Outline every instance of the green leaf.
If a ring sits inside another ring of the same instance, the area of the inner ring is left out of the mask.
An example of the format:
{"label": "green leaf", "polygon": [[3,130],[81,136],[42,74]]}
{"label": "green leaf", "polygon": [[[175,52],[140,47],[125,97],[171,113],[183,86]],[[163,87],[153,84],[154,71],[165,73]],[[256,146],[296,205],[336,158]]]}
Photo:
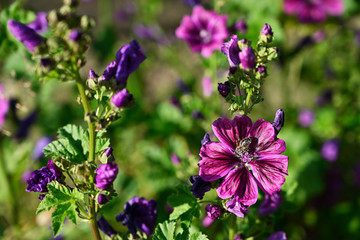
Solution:
{"label": "green leaf", "polygon": [[202,232],[199,232],[191,234],[189,240],[209,240],[207,236],[206,235],[201,233]]}
{"label": "green leaf", "polygon": [[176,223],[171,221],[165,221],[165,222],[158,224],[154,232],[153,240],[173,240],[174,238],[175,231],[176,227]]}
{"label": "green leaf", "polygon": [[66,217],[67,217],[75,224],[77,223],[76,219],[77,217],[77,213],[75,204],[67,203],[65,204],[58,205],[52,215],[52,227],[54,234],[54,236],[56,236],[60,233]]}
{"label": "green leaf", "polygon": [[[98,131],[96,135],[96,146],[95,153],[96,155],[106,150],[110,145],[110,139],[108,138],[103,138],[103,136],[106,132],[106,130],[100,130],[102,131]],[[82,135],[82,146],[84,150],[84,154],[87,155],[89,154],[89,135],[88,133]]]}

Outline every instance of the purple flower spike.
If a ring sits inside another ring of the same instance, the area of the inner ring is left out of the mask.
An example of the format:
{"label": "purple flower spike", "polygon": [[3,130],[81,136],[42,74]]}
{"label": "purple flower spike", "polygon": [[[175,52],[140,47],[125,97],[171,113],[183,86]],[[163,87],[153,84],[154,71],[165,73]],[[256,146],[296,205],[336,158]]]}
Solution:
{"label": "purple flower spike", "polygon": [[313,122],[315,119],[315,113],[313,111],[306,109],[302,109],[304,110],[301,110],[298,116],[298,120],[299,124],[303,127],[307,127],[311,126]]}
{"label": "purple flower spike", "polygon": [[126,85],[126,82],[130,74],[133,73],[146,58],[141,48],[137,41],[133,40],[133,41],[126,45],[121,48],[116,54],[116,60],[118,64],[115,75],[115,79],[116,79],[118,85]]}
{"label": "purple flower spike", "polygon": [[275,116],[274,122],[272,124],[274,128],[276,136],[279,133],[284,124],[284,111],[282,109],[278,109]]}
{"label": "purple flower spike", "polygon": [[266,22],[261,30],[261,34],[265,35],[266,36],[273,36],[273,32],[271,26],[268,24]]}
{"label": "purple flower spike", "polygon": [[1,128],[5,121],[5,118],[9,108],[9,101],[4,95],[4,90],[2,85],[0,83],[0,128]]}
{"label": "purple flower spike", "polygon": [[229,81],[224,82],[226,83],[219,83],[218,86],[218,91],[223,97],[227,97],[229,94],[231,90],[230,88],[230,84]]}
{"label": "purple flower spike", "polygon": [[332,139],[327,141],[322,145],[321,152],[322,157],[331,162],[337,161],[339,152],[339,147],[340,143],[338,139]]}
{"label": "purple flower spike", "polygon": [[277,210],[281,204],[283,200],[283,198],[280,193],[281,192],[277,192],[271,195],[267,194],[266,194],[258,210],[260,215],[265,216],[266,216],[273,212]]}
{"label": "purple flower spike", "polygon": [[36,19],[32,22],[28,24],[27,25],[27,26],[35,31],[39,34],[41,34],[45,32],[48,28],[47,13],[45,12],[38,12],[37,15]]}
{"label": "purple flower spike", "polygon": [[157,216],[157,204],[155,200],[146,200],[145,198],[141,198],[136,196],[132,198],[129,202],[125,203],[124,208],[124,212],[122,212],[116,216],[116,220],[124,225],[128,228],[130,233],[136,236],[137,229],[143,232],[149,236],[153,233],[155,227]]}
{"label": "purple flower spike", "polygon": [[252,48],[253,47],[245,47],[239,54],[239,56],[242,68],[246,70],[251,69],[255,67],[255,54]]}
{"label": "purple flower spike", "polygon": [[133,99],[133,95],[128,92],[126,88],[123,89],[119,91],[120,92],[115,93],[111,99],[111,102],[118,108],[123,108],[129,106],[129,105]]}
{"label": "purple flower spike", "polygon": [[214,205],[208,204],[205,208],[207,215],[208,216],[213,219],[215,220],[215,219],[219,218],[222,212],[222,210],[220,206],[218,205]]}
{"label": "purple flower spike", "polygon": [[275,232],[268,237],[267,240],[287,240],[287,238],[285,232],[279,231],[277,232]]}
{"label": "purple flower spike", "polygon": [[245,214],[250,212],[244,204],[236,197],[226,202],[226,205],[227,211],[232,213],[239,217],[243,218]]}
{"label": "purple flower spike", "polygon": [[227,17],[226,15],[219,15],[215,12],[206,10],[201,6],[194,6],[191,16],[185,15],[181,21],[181,25],[177,28],[175,33],[177,37],[184,40],[190,47],[193,52],[201,52],[202,56],[206,58],[211,56],[214,50],[220,50],[224,40],[228,37],[228,33],[226,25]]}
{"label": "purple flower spike", "polygon": [[116,163],[112,162],[108,162],[108,163],[100,165],[101,166],[97,169],[96,170],[95,185],[97,188],[105,190],[111,187],[118,173],[118,167]]}
{"label": "purple flower spike", "polygon": [[231,211],[236,211],[241,208],[238,202],[250,207],[257,201],[258,193],[258,185],[266,194],[272,194],[279,191],[285,180],[284,175],[287,175],[288,157],[280,154],[286,150],[285,142],[277,138],[275,132],[274,128],[271,123],[259,118],[253,125],[250,118],[246,116],[237,116],[232,120],[223,117],[218,119],[211,125],[215,135],[221,142],[212,142],[202,146],[200,151],[199,174],[202,179],[209,182],[224,178],[221,184],[217,189],[218,196],[223,199],[234,197],[235,200],[227,201]]}
{"label": "purple flower spike", "polygon": [[221,49],[222,53],[223,53],[227,56],[229,64],[231,67],[235,67],[239,65],[240,63],[239,52],[240,54],[240,49],[238,45],[239,40],[237,36],[236,35],[232,35],[230,40],[222,45]]}
{"label": "purple flower spike", "polygon": [[113,228],[107,221],[104,217],[102,217],[97,221],[99,229],[104,233],[110,237],[111,237],[117,234],[117,233]]}
{"label": "purple flower spike", "polygon": [[205,193],[211,190],[211,186],[210,182],[207,182],[202,179],[199,175],[192,175],[189,180],[193,185],[190,190],[196,198],[202,199],[204,197]]}
{"label": "purple flower spike", "polygon": [[201,145],[203,145],[207,144],[211,142],[210,135],[209,133],[206,133],[201,141]]}
{"label": "purple flower spike", "polygon": [[32,153],[32,157],[34,160],[38,160],[43,157],[44,157],[43,150],[48,144],[52,142],[52,140],[48,137],[41,137],[36,143],[34,149]]}
{"label": "purple flower spike", "polygon": [[47,184],[52,181],[60,181],[62,176],[61,172],[59,172],[53,162],[53,160],[49,160],[47,166],[41,168],[41,169],[33,171],[30,178],[27,181],[28,186],[26,189],[27,192],[32,192],[30,191],[37,192],[48,192]]}
{"label": "purple flower spike", "polygon": [[35,47],[41,44],[43,40],[43,38],[37,34],[34,30],[23,24],[19,22],[9,19],[8,21],[8,25],[7,25],[9,30],[14,36],[17,40],[21,41],[29,50],[33,52]]}

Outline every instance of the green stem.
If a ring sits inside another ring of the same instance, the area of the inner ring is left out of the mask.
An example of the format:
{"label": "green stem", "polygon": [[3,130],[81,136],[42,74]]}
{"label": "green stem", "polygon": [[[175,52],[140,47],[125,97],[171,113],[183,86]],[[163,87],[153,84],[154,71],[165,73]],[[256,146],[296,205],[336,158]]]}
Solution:
{"label": "green stem", "polygon": [[101,237],[99,232],[98,225],[96,220],[95,203],[94,199],[92,198],[90,198],[90,221],[93,232],[94,235],[96,240],[101,240]]}
{"label": "green stem", "polygon": [[232,214],[231,215],[229,218],[230,222],[229,227],[230,225],[229,232],[229,240],[233,240],[235,236],[237,229],[236,230],[237,226],[236,223],[237,219],[236,215]]}
{"label": "green stem", "polygon": [[249,91],[246,98],[245,107],[244,115],[247,115],[249,110],[249,105],[252,94],[252,91]]}

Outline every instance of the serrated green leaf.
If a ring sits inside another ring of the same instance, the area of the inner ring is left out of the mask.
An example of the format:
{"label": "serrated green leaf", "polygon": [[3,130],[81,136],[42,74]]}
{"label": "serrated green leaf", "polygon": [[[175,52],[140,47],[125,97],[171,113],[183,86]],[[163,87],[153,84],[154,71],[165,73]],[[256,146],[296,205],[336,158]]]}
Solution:
{"label": "serrated green leaf", "polygon": [[153,240],[173,240],[175,232],[176,224],[175,222],[167,221],[164,222],[159,224],[158,225],[154,232]]}
{"label": "serrated green leaf", "polygon": [[209,240],[207,236],[206,235],[201,233],[202,232],[199,232],[191,234],[189,240]]}
{"label": "serrated green leaf", "polygon": [[169,220],[178,220],[179,217],[183,214],[187,212],[191,209],[191,206],[187,203],[185,203],[175,207],[174,210],[171,214]]}
{"label": "serrated green leaf", "polygon": [[54,234],[54,236],[56,236],[60,233],[66,217],[67,217],[75,224],[77,223],[76,218],[77,214],[75,205],[69,202],[69,203],[58,205],[52,215],[52,227]]}

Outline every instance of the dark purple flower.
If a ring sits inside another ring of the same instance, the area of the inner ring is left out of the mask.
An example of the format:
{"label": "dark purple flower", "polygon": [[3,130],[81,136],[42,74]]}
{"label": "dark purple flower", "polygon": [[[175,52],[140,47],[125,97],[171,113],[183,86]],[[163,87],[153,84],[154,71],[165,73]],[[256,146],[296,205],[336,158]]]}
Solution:
{"label": "dark purple flower", "polygon": [[2,85],[0,83],[0,128],[1,128],[5,121],[5,118],[9,108],[9,101],[4,95],[4,90]]}
{"label": "dark purple flower", "polygon": [[169,100],[172,105],[177,108],[181,109],[181,105],[178,99],[179,98],[174,97],[176,96],[171,96]]}
{"label": "dark purple flower", "polygon": [[18,127],[14,135],[15,138],[19,140],[27,137],[30,126],[34,123],[37,117],[37,113],[38,112],[34,111],[27,116],[23,119],[18,122]]}
{"label": "dark purple flower", "polygon": [[273,212],[277,210],[281,204],[283,200],[283,198],[280,193],[281,192],[277,192],[270,195],[269,194],[265,194],[264,198],[261,204],[258,209],[260,215],[264,216],[268,215]]}
{"label": "dark purple flower", "polygon": [[28,24],[27,25],[27,26],[35,31],[40,34],[46,31],[47,31],[48,27],[47,14],[46,12],[39,12],[38,14],[37,12],[36,19],[34,21]]}
{"label": "dark purple flower", "polygon": [[180,0],[185,3],[191,7],[193,7],[197,5],[200,5],[201,4],[201,0]]}
{"label": "dark purple flower", "polygon": [[339,146],[340,144],[339,139],[332,139],[323,143],[321,150],[321,153],[322,157],[331,162],[333,162],[337,160],[339,152]]}
{"label": "dark purple flower", "polygon": [[276,136],[279,133],[284,124],[284,111],[282,109],[278,109],[275,116],[274,121],[272,124],[274,128]]}
{"label": "dark purple flower", "polygon": [[69,35],[69,39],[73,41],[74,42],[79,42],[81,38],[82,35],[80,31],[76,29],[75,29],[71,30],[71,31]]}
{"label": "dark purple flower", "polygon": [[9,30],[14,36],[17,40],[21,41],[29,50],[33,52],[35,47],[41,44],[43,40],[43,38],[37,34],[34,30],[23,24],[19,22],[9,19],[8,21],[8,25],[7,25]]}
{"label": "dark purple flower", "polygon": [[251,212],[247,209],[246,205],[243,204],[239,198],[239,197],[236,196],[230,200],[227,201],[226,204],[227,211],[234,214],[239,217],[243,218],[245,214]]}
{"label": "dark purple flower", "polygon": [[101,166],[97,169],[96,170],[95,185],[97,188],[105,190],[111,187],[118,173],[118,167],[116,163],[112,162],[108,162],[108,163],[100,165]]}
{"label": "dark purple flower", "polygon": [[131,234],[136,235],[137,230],[146,233],[149,237],[153,232],[155,227],[157,216],[157,204],[155,200],[146,200],[145,198],[141,198],[136,196],[132,198],[129,202],[125,203],[124,208],[124,212],[122,212],[116,216],[116,220],[126,226]]}
{"label": "dark purple flower", "polygon": [[323,91],[318,97],[316,102],[318,106],[324,106],[331,103],[333,98],[333,91],[331,89],[327,89]]}
{"label": "dark purple flower", "polygon": [[89,73],[89,77],[87,78],[91,79],[98,78],[99,77],[92,68],[91,70],[90,68]]}
{"label": "dark purple flower", "polygon": [[253,47],[246,47],[239,53],[239,57],[241,64],[242,68],[246,70],[249,69],[251,69],[255,67],[255,54],[252,48]]}
{"label": "dark purple flower", "polygon": [[244,19],[236,21],[230,28],[230,31],[233,32],[237,32],[237,31],[243,34],[246,34],[248,27],[245,20]]}
{"label": "dark purple flower", "polygon": [[181,162],[180,158],[174,153],[171,153],[170,157],[173,164],[175,165],[179,165]]}
{"label": "dark purple flower", "polygon": [[104,217],[102,217],[97,221],[99,229],[104,233],[110,237],[111,237],[117,234],[117,233],[113,228],[107,221]]}
{"label": "dark purple flower", "polygon": [[258,185],[266,194],[272,194],[279,191],[282,185],[285,181],[284,175],[287,175],[288,157],[280,154],[286,150],[285,142],[277,138],[275,132],[274,128],[270,122],[260,119],[253,124],[250,118],[246,116],[237,116],[232,120],[225,118],[220,118],[213,123],[212,127],[215,135],[221,142],[212,142],[201,147],[200,153],[201,159],[199,163],[199,175],[205,181],[214,181],[219,179],[223,179],[221,184],[217,189],[218,196],[223,199],[235,197],[226,204],[230,206],[230,213],[234,209],[241,209],[239,202],[247,206],[253,205],[257,201],[258,193]]}
{"label": "dark purple flower", "polygon": [[210,77],[206,76],[205,75],[202,79],[202,84],[203,94],[206,98],[207,97],[211,96],[213,91],[212,90],[212,81]]}
{"label": "dark purple flower", "polygon": [[304,110],[301,110],[298,116],[298,120],[299,124],[303,127],[309,127],[313,122],[315,118],[315,113],[313,111],[306,109],[302,109]]}
{"label": "dark purple flower", "polygon": [[49,67],[53,64],[53,60],[51,58],[43,57],[45,58],[41,58],[40,61],[40,66],[45,68]]}
{"label": "dark purple flower", "polygon": [[30,191],[37,192],[48,192],[47,184],[52,181],[60,181],[62,176],[61,172],[57,169],[53,162],[53,160],[48,160],[48,165],[32,172],[31,176],[27,181],[28,186],[26,189],[27,192],[32,192]]}
{"label": "dark purple flower", "polygon": [[266,74],[266,67],[261,65],[262,66],[257,67],[257,72],[261,74],[259,75],[263,75]]}
{"label": "dark purple flower", "polygon": [[278,232],[275,232],[268,237],[267,240],[287,240],[287,238],[285,232],[280,231],[276,231]]}
{"label": "dark purple flower", "polygon": [[265,35],[266,36],[273,36],[273,32],[271,26],[268,24],[266,22],[261,30],[261,34]]}
{"label": "dark purple flower", "polygon": [[213,219],[215,220],[215,219],[219,218],[222,212],[222,210],[220,206],[218,205],[214,205],[208,204],[205,208],[207,215],[208,216]]}
{"label": "dark purple flower", "polygon": [[230,84],[229,81],[227,81],[223,83],[219,83],[218,86],[218,91],[223,97],[227,97],[231,90],[230,88]]}
{"label": "dark purple flower", "polygon": [[111,102],[118,108],[123,108],[129,106],[129,105],[133,99],[133,95],[128,92],[126,88],[123,89],[119,91],[120,92],[115,93],[111,99]]}
{"label": "dark purple flower", "polygon": [[177,28],[175,33],[177,37],[184,40],[190,47],[193,52],[201,52],[203,57],[210,57],[214,50],[220,50],[224,40],[228,37],[228,33],[226,25],[227,17],[226,15],[219,15],[215,12],[206,10],[201,6],[195,6],[191,16],[185,15],[181,21],[181,25]]}
{"label": "dark purple flower", "polygon": [[105,195],[101,194],[99,194],[98,196],[98,200],[97,198],[99,204],[102,205],[106,204],[109,200]]}
{"label": "dark purple flower", "polygon": [[52,140],[48,137],[41,137],[36,143],[34,149],[32,153],[32,157],[34,160],[38,160],[43,157],[44,157],[43,150],[48,144],[52,142]]}
{"label": "dark purple flower", "polygon": [[205,193],[211,190],[211,186],[210,182],[207,182],[202,179],[199,175],[194,175],[189,178],[189,179],[192,184],[193,184],[190,190],[196,198],[202,199],[204,197]]}
{"label": "dark purple flower", "polygon": [[176,84],[177,86],[183,94],[188,94],[190,93],[190,89],[188,85],[185,83],[183,79],[179,78],[178,80],[177,78]]}
{"label": "dark purple flower", "polygon": [[337,16],[341,15],[344,11],[344,5],[342,0],[317,0],[313,1],[295,0],[284,0],[283,8],[285,13],[291,15],[297,15],[300,22],[311,23],[316,23],[321,22],[325,20],[327,15]]}
{"label": "dark purple flower", "polygon": [[108,158],[112,156],[113,152],[113,149],[110,147],[109,147],[104,151],[104,155],[105,153]]}
{"label": "dark purple flower", "polygon": [[207,144],[211,142],[210,135],[209,133],[206,133],[201,141],[201,145],[203,145]]}
{"label": "dark purple flower", "polygon": [[231,67],[235,67],[239,65],[240,63],[239,52],[240,54],[240,49],[238,44],[239,40],[237,36],[238,35],[232,35],[230,40],[222,45],[221,49],[222,53],[223,53],[227,56],[229,64]]}
{"label": "dark purple flower", "polygon": [[194,110],[192,113],[192,117],[195,119],[204,119],[204,115],[199,111],[198,110]]}

